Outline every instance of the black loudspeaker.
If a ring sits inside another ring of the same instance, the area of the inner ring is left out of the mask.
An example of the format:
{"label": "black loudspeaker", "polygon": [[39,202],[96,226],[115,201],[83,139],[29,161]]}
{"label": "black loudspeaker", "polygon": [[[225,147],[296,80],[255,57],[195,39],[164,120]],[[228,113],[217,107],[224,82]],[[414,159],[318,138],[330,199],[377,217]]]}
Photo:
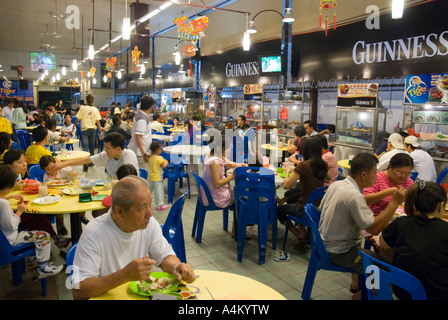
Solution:
{"label": "black loudspeaker", "polygon": [[28,89],[28,81],[26,80],[19,80],[19,85],[20,89]]}

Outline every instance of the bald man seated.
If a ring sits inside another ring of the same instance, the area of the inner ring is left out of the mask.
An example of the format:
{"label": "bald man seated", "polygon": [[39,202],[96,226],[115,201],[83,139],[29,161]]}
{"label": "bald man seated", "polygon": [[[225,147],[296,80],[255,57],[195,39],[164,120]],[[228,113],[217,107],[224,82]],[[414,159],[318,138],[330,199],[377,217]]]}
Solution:
{"label": "bald man seated", "polygon": [[112,207],[108,212],[90,222],[83,231],[77,247],[73,265],[73,273],[72,278],[74,299],[87,299],[99,296],[124,283],[128,282],[148,279],[154,265],[161,268],[165,272],[172,273],[178,281],[183,280],[191,284],[195,279],[195,273],[191,266],[180,261],[163,235],[160,225],[152,216],[151,206],[152,198],[151,193],[145,180],[137,176],[129,176],[122,179],[112,188]]}

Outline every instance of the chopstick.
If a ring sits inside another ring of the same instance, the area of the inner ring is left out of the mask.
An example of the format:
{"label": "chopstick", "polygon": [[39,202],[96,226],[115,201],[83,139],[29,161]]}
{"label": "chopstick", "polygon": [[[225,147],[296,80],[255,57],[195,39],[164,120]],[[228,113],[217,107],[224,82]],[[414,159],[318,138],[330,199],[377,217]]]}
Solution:
{"label": "chopstick", "polygon": [[206,286],[205,288],[208,292],[212,299],[213,300],[215,300],[212,294],[208,288]]}

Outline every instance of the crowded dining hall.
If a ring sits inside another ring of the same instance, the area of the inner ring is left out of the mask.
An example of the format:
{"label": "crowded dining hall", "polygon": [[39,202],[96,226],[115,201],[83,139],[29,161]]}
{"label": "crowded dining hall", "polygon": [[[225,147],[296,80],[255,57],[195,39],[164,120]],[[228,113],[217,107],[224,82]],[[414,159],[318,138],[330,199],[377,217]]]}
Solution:
{"label": "crowded dining hall", "polygon": [[[107,0],[0,1],[0,59],[0,300],[151,300],[202,300],[282,301],[272,307],[297,300],[448,300],[448,34],[441,22],[446,20],[447,4],[445,0],[374,0],[367,3],[354,0],[189,0]],[[189,312],[187,302],[169,309],[177,315]],[[281,310],[252,310],[272,315]]]}

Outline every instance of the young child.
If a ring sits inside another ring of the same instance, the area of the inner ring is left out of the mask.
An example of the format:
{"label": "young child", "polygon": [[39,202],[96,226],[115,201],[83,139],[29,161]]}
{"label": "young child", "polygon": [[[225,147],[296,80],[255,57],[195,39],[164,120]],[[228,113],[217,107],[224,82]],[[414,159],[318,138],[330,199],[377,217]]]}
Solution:
{"label": "young child", "polygon": [[23,201],[20,202],[17,207],[17,211],[14,213],[9,203],[5,198],[14,186],[17,178],[17,175],[11,166],[0,166],[0,175],[3,179],[0,179],[0,228],[7,238],[11,245],[15,246],[20,244],[33,242],[35,245],[36,257],[38,264],[37,275],[39,279],[58,274],[62,270],[63,266],[62,265],[56,266],[49,262],[51,251],[51,237],[46,231],[17,231],[21,220],[20,216],[26,211],[27,207]]}
{"label": "young child", "polygon": [[68,142],[70,138],[71,137],[63,137],[58,133],[56,132],[57,126],[57,121],[54,119],[50,119],[46,121],[46,127],[48,130],[48,144],[54,147],[55,151],[61,151],[61,149],[66,148],[66,142]]}
{"label": "young child", "polygon": [[46,172],[43,178],[43,184],[51,180],[59,178],[62,179],[72,179],[78,176],[79,172],[68,166],[63,168],[59,170],[55,168],[56,159],[52,156],[42,156],[39,162],[40,168]]}
{"label": "young child", "polygon": [[[137,171],[133,165],[131,164],[125,164],[121,166],[120,166],[117,171],[117,179],[120,180],[125,177],[131,175],[138,175]],[[112,198],[110,194],[109,196],[105,197],[102,201],[103,206],[108,207],[110,208],[112,204]]]}
{"label": "young child", "polygon": [[155,202],[156,210],[166,210],[167,206],[163,204],[164,197],[163,178],[163,174],[162,170],[167,167],[168,161],[159,155],[162,153],[162,144],[157,141],[153,141],[150,146],[151,155],[149,156],[148,165],[148,185]]}

